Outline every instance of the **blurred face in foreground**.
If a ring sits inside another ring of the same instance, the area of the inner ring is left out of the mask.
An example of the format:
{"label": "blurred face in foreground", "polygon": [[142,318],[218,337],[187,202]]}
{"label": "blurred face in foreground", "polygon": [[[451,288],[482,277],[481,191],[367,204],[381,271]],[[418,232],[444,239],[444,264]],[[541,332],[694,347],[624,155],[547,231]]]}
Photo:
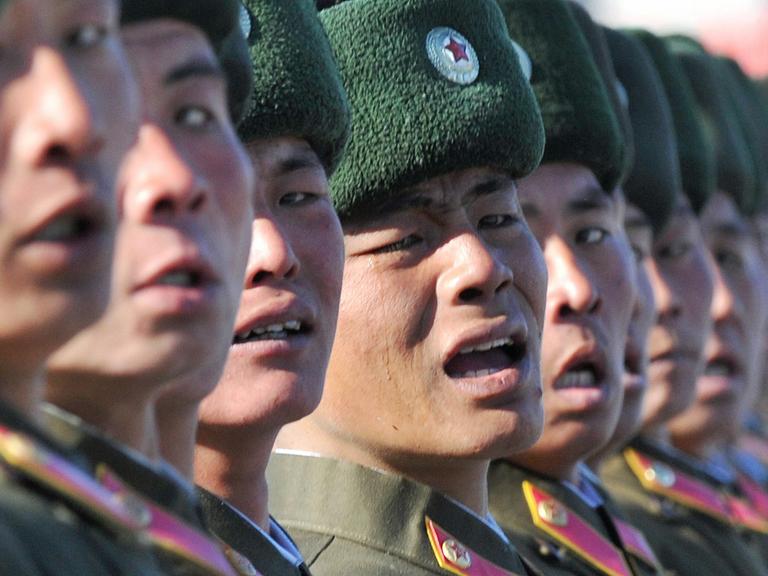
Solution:
{"label": "blurred face in foreground", "polygon": [[0,14],[0,36],[4,40],[0,65],[0,261],[3,273],[0,279],[0,300],[4,305],[0,327],[0,379],[6,383],[40,370],[44,359],[102,312],[108,301],[116,209],[114,179],[121,159],[136,137],[138,106],[135,87],[118,32],[119,4],[116,0],[9,0]]}

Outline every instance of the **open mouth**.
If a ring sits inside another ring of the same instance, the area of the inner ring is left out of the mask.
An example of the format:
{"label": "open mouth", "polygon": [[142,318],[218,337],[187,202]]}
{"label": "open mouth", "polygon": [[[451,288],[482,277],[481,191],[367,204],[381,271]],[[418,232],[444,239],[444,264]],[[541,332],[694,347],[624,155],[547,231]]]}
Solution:
{"label": "open mouth", "polygon": [[174,270],[159,277],[155,282],[156,285],[189,288],[200,288],[205,282],[204,276],[201,272],[193,270]]}
{"label": "open mouth", "polygon": [[624,372],[630,375],[640,375],[642,367],[639,354],[631,347],[627,346],[624,358]]}
{"label": "open mouth", "polygon": [[60,243],[73,242],[87,238],[99,230],[101,226],[99,219],[93,216],[82,214],[68,214],[55,219],[36,234],[34,240],[41,242],[45,242]]}
{"label": "open mouth", "polygon": [[704,376],[722,377],[726,377],[728,378],[740,375],[741,371],[737,363],[732,358],[721,356],[714,359],[706,364],[704,372]]}
{"label": "open mouth", "polygon": [[482,377],[497,373],[515,366],[525,357],[527,350],[526,342],[517,341],[512,337],[507,337],[472,346],[463,348],[444,365],[444,371],[449,377],[460,379]]}
{"label": "open mouth", "polygon": [[233,339],[233,345],[241,344],[251,342],[275,340],[286,340],[292,337],[308,334],[312,328],[305,322],[298,320],[290,320],[283,323],[277,323],[264,326],[257,326],[246,330],[235,335]]}
{"label": "open mouth", "polygon": [[556,380],[554,384],[554,389],[592,389],[601,387],[605,376],[605,369],[604,364],[600,356],[596,354],[591,354],[587,356],[581,355],[580,357],[574,358],[561,375]]}

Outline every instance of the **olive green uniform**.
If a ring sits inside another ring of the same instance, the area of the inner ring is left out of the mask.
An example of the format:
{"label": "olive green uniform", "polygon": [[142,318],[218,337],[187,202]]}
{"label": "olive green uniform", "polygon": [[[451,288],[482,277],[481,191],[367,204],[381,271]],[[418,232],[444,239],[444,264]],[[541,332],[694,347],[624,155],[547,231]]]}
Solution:
{"label": "olive green uniform", "polygon": [[[287,550],[288,555],[281,551],[278,542],[229,503],[201,487],[199,491],[200,500],[205,517],[211,532],[235,549],[250,561],[253,566],[264,574],[272,576],[310,576],[310,571],[297,551]],[[274,519],[270,518],[271,532],[282,531],[282,539],[288,539],[295,548],[294,543]]]}
{"label": "olive green uniform", "polygon": [[482,519],[429,487],[398,476],[384,473],[347,462],[320,457],[278,453],[271,458],[267,473],[272,513],[291,531],[315,576],[349,574],[385,576],[441,574],[526,574],[522,561],[512,546]]}
{"label": "olive green uniform", "polygon": [[0,572],[14,576],[41,575],[157,575],[161,573],[149,549],[140,538],[138,523],[129,510],[112,501],[108,492],[101,490],[92,475],[87,461],[78,453],[68,449],[9,407],[0,403],[0,551]]}
{"label": "olive green uniform", "polygon": [[229,576],[253,573],[249,562],[236,551],[210,536],[195,488],[168,465],[153,464],[140,454],[107,438],[75,416],[50,405],[45,405],[45,414],[49,428],[86,456],[94,463],[101,482],[122,494],[128,494],[134,507],[138,509],[144,517],[146,537],[151,541],[155,555],[164,573],[176,576]]}
{"label": "olive green uniform", "polygon": [[[640,533],[620,518],[612,515],[604,502],[592,507],[573,490],[560,481],[545,477],[505,461],[493,462],[489,473],[489,509],[518,549],[540,574],[553,575],[633,575],[638,576],[664,573]],[[603,493],[595,487],[601,498]]]}
{"label": "olive green uniform", "polygon": [[[674,491],[654,489],[642,484],[640,474],[646,478],[658,478],[661,484],[673,487],[675,477],[684,474],[706,483],[706,474],[687,457],[675,451],[644,440],[634,440],[622,454],[617,454],[605,462],[601,471],[604,484],[631,522],[642,530],[665,567],[677,574],[715,575],[766,574],[766,569],[748,541],[748,533],[737,531],[727,519],[717,518],[715,508],[706,511],[703,504],[695,505],[685,495],[687,490]],[[629,449],[647,457],[651,463],[646,471],[633,471],[629,462],[637,463]]]}

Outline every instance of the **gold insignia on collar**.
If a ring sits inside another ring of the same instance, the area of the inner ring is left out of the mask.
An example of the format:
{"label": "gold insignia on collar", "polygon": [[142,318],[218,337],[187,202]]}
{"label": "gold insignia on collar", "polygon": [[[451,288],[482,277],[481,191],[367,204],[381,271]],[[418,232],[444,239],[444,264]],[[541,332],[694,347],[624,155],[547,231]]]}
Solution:
{"label": "gold insignia on collar", "polygon": [[668,488],[674,485],[676,480],[676,476],[673,470],[668,466],[660,462],[654,462],[651,466],[644,471],[644,477],[650,482],[655,482],[663,487]]}
{"label": "gold insignia on collar", "polygon": [[561,504],[554,500],[544,500],[538,503],[537,508],[538,513],[543,521],[559,526],[566,526],[568,523],[568,514]]}
{"label": "gold insignia on collar", "polygon": [[464,569],[470,567],[472,563],[471,556],[468,550],[451,538],[443,542],[441,548],[444,555],[447,559],[460,568]]}

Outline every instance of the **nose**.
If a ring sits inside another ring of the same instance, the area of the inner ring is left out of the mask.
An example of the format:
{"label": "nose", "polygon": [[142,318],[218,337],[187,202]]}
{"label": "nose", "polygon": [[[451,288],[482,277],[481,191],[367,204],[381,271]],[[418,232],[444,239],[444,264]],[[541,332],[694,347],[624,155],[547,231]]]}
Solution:
{"label": "nose", "polygon": [[650,259],[645,268],[652,287],[657,315],[659,319],[668,318],[677,318],[681,316],[683,311],[682,296],[675,288],[654,260]]}
{"label": "nose", "polygon": [[120,180],[123,193],[123,216],[137,222],[147,223],[169,218],[174,218],[203,212],[210,196],[210,185],[191,161],[186,159],[183,152],[163,129],[151,123],[146,123],[140,128],[137,142],[124,164]]}
{"label": "nose", "polygon": [[89,98],[87,87],[81,86],[64,58],[56,51],[48,47],[38,47],[33,55],[27,76],[29,89],[22,93],[28,101],[24,108],[27,112],[22,121],[14,142],[15,151],[29,163],[38,167],[49,163],[72,162],[98,153],[103,147],[105,140],[104,118],[97,114]]}
{"label": "nose", "polygon": [[253,222],[251,247],[248,264],[246,270],[245,289],[252,288],[270,278],[282,279],[295,277],[299,273],[300,264],[292,248],[290,240],[270,214],[257,214]]}
{"label": "nose", "polygon": [[547,296],[547,306],[553,310],[557,318],[563,319],[573,315],[590,314],[597,312],[601,307],[602,299],[587,268],[582,264],[565,241],[558,237],[551,237],[545,244],[544,253],[549,275],[549,282]]}
{"label": "nose", "polygon": [[736,296],[734,292],[721,270],[716,265],[715,270],[715,275],[714,290],[711,311],[712,318],[714,322],[722,322],[734,317],[740,310]]}
{"label": "nose", "polygon": [[511,286],[514,280],[512,269],[498,257],[490,247],[475,232],[467,231],[452,238],[443,251],[449,263],[449,273],[441,278],[439,288],[453,304],[466,304],[486,302],[499,292]]}

